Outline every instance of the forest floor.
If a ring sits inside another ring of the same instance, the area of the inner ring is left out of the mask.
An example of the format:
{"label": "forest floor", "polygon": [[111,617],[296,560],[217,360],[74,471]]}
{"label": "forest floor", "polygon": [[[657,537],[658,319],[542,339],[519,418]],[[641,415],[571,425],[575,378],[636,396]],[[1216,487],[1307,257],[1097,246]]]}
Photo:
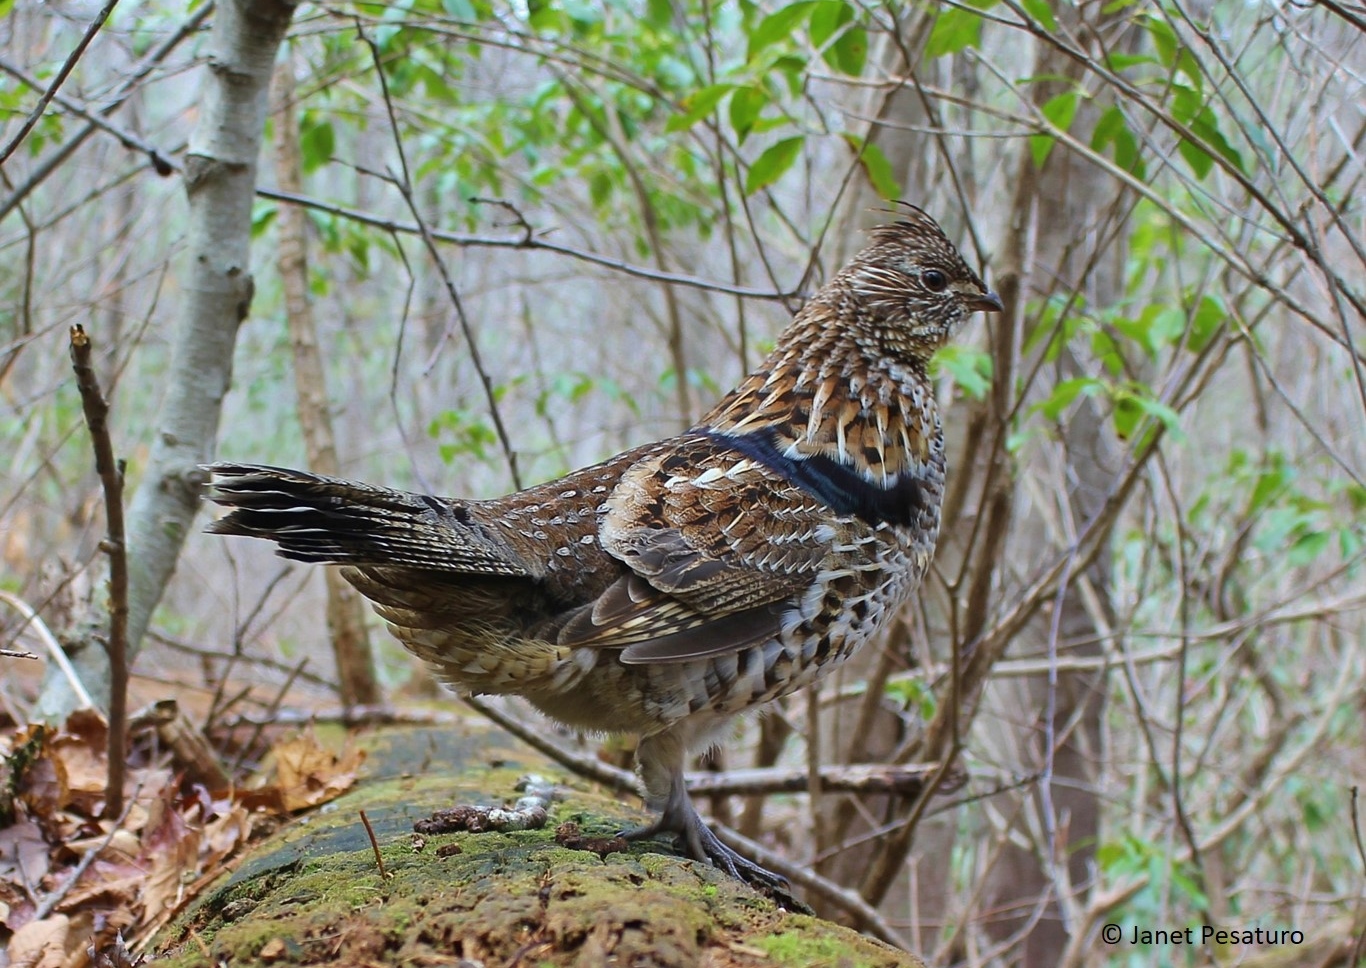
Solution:
{"label": "forest floor", "polygon": [[[211,790],[202,763],[189,763],[164,725],[169,707],[162,701],[160,730],[146,713],[133,736],[122,816],[105,820],[107,729],[99,715],[78,712],[59,729],[12,724],[0,738],[0,860],[0,966],[124,968],[135,965],[493,965],[596,966],[610,963],[745,968],[768,966],[920,966],[918,959],[838,925],[788,911],[706,865],[672,855],[666,844],[625,844],[613,833],[647,818],[620,798],[573,779],[501,731],[474,719],[438,711],[439,724],[255,726],[219,745],[219,755],[254,744],[268,751],[247,779]],[[544,816],[532,828],[418,833],[413,826],[455,805],[513,808],[529,773],[550,778]],[[166,689],[144,681],[134,692],[146,697]]]}

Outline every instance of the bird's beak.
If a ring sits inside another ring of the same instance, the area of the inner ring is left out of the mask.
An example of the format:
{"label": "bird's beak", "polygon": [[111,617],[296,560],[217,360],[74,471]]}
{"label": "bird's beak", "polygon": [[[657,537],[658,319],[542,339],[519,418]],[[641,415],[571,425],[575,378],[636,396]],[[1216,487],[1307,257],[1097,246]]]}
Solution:
{"label": "bird's beak", "polygon": [[968,302],[970,309],[974,311],[993,312],[1002,312],[1004,307],[1000,298],[995,292],[987,292],[971,298]]}

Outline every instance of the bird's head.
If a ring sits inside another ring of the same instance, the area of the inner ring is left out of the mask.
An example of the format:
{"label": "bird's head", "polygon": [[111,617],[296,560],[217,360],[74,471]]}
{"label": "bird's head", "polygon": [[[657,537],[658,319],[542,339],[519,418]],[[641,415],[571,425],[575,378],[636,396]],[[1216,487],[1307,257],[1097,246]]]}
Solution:
{"label": "bird's head", "polygon": [[1000,298],[986,287],[979,276],[971,269],[937,223],[920,209],[902,202],[896,213],[896,221],[873,230],[870,244],[843,270],[844,282],[867,312],[880,340],[895,352],[927,357],[945,343],[969,316],[977,311],[998,312],[1003,308]]}

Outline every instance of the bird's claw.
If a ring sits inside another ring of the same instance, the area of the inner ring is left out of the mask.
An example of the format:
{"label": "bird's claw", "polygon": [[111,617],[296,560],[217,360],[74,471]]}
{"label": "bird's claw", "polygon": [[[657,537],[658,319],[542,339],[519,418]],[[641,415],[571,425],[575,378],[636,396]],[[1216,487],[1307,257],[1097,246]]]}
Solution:
{"label": "bird's claw", "polygon": [[644,826],[620,831],[618,835],[629,841],[646,840],[661,834],[674,834],[676,848],[686,856],[709,864],[764,894],[786,909],[808,914],[812,913],[811,909],[793,895],[787,879],[764,868],[723,843],[695,812],[681,819],[672,816],[666,811],[655,823]]}

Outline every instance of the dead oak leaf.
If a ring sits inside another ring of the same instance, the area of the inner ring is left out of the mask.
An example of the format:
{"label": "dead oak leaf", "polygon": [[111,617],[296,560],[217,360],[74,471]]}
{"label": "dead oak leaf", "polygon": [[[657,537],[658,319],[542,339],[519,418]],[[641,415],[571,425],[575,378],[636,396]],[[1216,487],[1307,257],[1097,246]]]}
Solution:
{"label": "dead oak leaf", "polygon": [[70,934],[70,919],[64,915],[55,915],[48,918],[31,922],[18,929],[10,939],[7,948],[9,968],[62,968],[67,956],[67,946]]}
{"label": "dead oak leaf", "polygon": [[313,731],[309,730],[275,744],[272,750],[275,766],[275,780],[273,786],[278,789],[284,811],[291,813],[319,805],[335,798],[356,782],[358,770],[365,758],[364,751],[356,749],[349,742],[339,755],[318,743]]}
{"label": "dead oak leaf", "polygon": [[167,800],[152,804],[151,816],[142,836],[143,853],[141,859],[148,872],[140,894],[146,919],[154,918],[180,903],[184,885],[198,874],[202,831],[189,823]]}
{"label": "dead oak leaf", "polygon": [[204,825],[201,844],[202,854],[200,861],[202,868],[209,869],[216,867],[225,859],[233,854],[250,839],[254,826],[250,812],[242,805],[235,805]]}
{"label": "dead oak leaf", "polygon": [[58,786],[57,805],[60,809],[73,808],[86,816],[97,816],[104,803],[108,777],[107,745],[108,737],[107,726],[97,712],[83,710],[72,714],[59,733],[47,741],[46,756],[53,765]]}
{"label": "dead oak leaf", "polygon": [[0,880],[17,884],[37,885],[46,877],[50,868],[50,849],[41,828],[33,821],[25,820],[0,830]]}

